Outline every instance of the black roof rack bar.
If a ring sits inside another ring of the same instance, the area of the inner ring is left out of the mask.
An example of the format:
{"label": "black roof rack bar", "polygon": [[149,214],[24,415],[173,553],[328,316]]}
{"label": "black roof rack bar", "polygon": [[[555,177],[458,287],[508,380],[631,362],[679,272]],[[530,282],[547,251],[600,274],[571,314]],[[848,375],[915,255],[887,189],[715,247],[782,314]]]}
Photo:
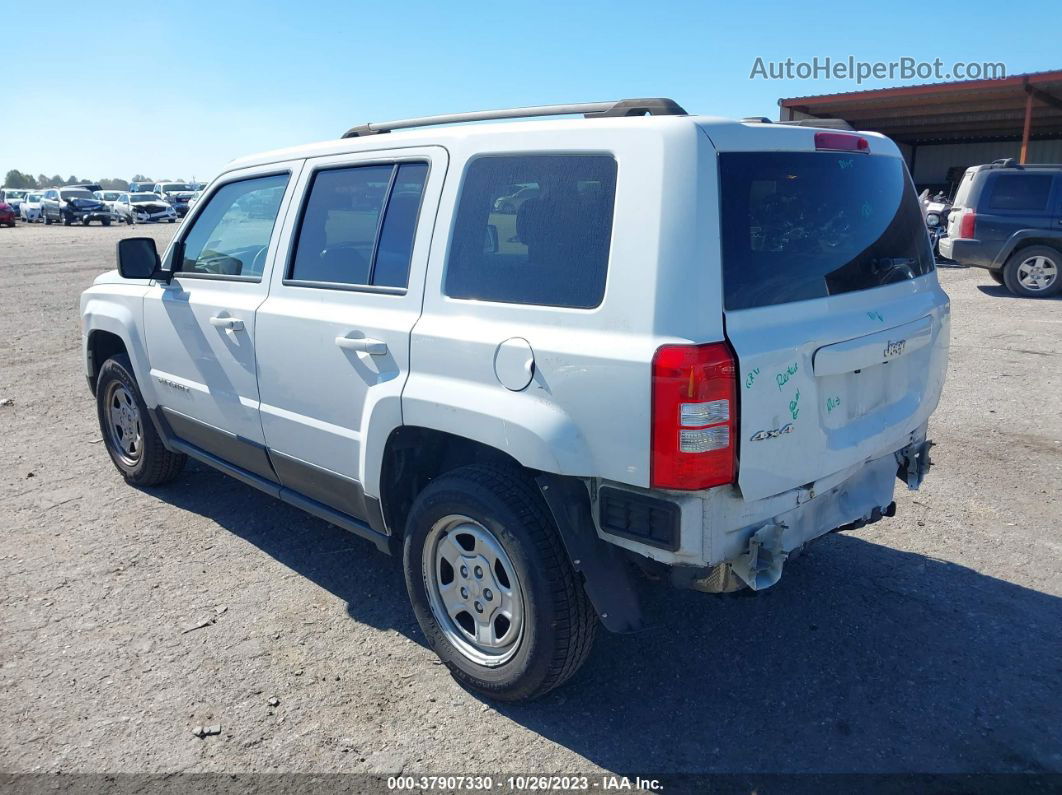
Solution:
{"label": "black roof rack bar", "polygon": [[626,99],[621,101],[541,106],[449,114],[382,122],[373,122],[353,127],[341,136],[346,138],[385,133],[396,130],[464,122],[581,114],[588,118],[600,118],[651,115],[686,115],[686,111],[672,100],[665,98],[647,98],[643,99]]}

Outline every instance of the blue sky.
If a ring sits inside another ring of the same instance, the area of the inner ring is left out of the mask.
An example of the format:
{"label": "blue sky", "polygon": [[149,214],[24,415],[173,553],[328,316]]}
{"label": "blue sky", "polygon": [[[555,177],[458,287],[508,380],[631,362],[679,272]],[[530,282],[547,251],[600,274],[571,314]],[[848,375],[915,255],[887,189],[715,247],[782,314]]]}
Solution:
{"label": "blue sky", "polygon": [[[808,61],[814,56],[890,62],[906,55],[924,61],[1003,61],[1009,74],[1062,67],[1058,44],[1062,5],[1050,0],[1006,4],[967,0],[949,10],[939,3],[827,2],[810,9],[791,2],[728,3],[648,1],[640,2],[334,2],[330,0],[259,2],[185,0],[135,3],[64,2],[54,4],[10,3],[4,8],[2,48],[6,79],[0,90],[0,176],[9,169],[86,177],[209,178],[233,158],[256,151],[335,137],[353,123],[464,110],[644,96],[671,96],[690,111],[727,116],[764,115],[776,119],[778,97],[856,90],[854,80],[764,80],[749,78],[755,59]],[[862,89],[926,80],[864,82]]]}

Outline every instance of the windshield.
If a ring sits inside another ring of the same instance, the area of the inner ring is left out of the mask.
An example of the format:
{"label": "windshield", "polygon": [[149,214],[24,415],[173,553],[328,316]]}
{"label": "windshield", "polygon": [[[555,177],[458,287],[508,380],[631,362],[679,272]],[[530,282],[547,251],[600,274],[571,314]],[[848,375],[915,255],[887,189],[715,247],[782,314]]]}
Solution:
{"label": "windshield", "polygon": [[85,189],[74,189],[72,190],[64,190],[60,191],[61,198],[65,200],[78,199],[87,199],[94,200],[96,197],[89,191]]}
{"label": "windshield", "polygon": [[135,193],[130,195],[131,202],[136,203],[151,202],[158,201],[158,195],[151,193]]}
{"label": "windshield", "polygon": [[846,153],[749,152],[720,154],[722,246],[726,309],[741,309],[817,298],[871,288],[924,275],[933,269],[933,260],[918,200],[901,159]]}
{"label": "windshield", "polygon": [[30,203],[39,202],[41,198],[41,194],[35,193],[31,194],[27,194],[26,201]]}
{"label": "windshield", "polygon": [[182,183],[166,183],[161,186],[164,192],[178,192],[191,191],[192,189],[189,185]]}
{"label": "windshield", "polygon": [[25,198],[27,192],[19,190],[5,190],[4,194],[7,200],[16,199],[20,199]]}

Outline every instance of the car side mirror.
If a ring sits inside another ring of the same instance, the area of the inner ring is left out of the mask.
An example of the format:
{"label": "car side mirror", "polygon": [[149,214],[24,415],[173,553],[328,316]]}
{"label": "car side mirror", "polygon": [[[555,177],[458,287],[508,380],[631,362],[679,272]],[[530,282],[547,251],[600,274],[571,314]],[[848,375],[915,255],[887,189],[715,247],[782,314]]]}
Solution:
{"label": "car side mirror", "polygon": [[173,274],[161,271],[161,262],[154,239],[149,237],[133,237],[120,240],[117,244],[117,264],[119,273],[123,278],[134,279],[146,279],[155,278],[169,282]]}

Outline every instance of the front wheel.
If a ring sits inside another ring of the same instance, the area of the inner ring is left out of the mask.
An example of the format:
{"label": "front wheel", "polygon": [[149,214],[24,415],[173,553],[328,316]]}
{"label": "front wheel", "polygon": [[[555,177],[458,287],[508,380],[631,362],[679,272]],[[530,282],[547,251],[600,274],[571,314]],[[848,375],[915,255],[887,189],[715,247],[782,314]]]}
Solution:
{"label": "front wheel", "polygon": [[1052,247],[1035,245],[1021,249],[1010,256],[1003,270],[1004,283],[1009,290],[1016,295],[1028,297],[1046,297],[1056,294],[1062,287],[1062,252]]}
{"label": "front wheel", "polygon": [[535,485],[520,470],[469,466],[436,478],[418,496],[408,518],[404,548],[404,565],[407,588],[419,623],[434,651],[459,682],[492,698],[508,701],[532,699],[562,684],[576,672],[588,656],[596,631],[597,617],[569,561],[549,511]]}
{"label": "front wheel", "polygon": [[101,219],[101,224],[106,227],[109,227],[111,224],[111,220],[109,219]]}
{"label": "front wheel", "polygon": [[151,420],[132,371],[131,363],[125,354],[119,354],[105,362],[101,368],[96,387],[98,418],[104,442],[113,462],[126,481],[136,486],[154,486],[171,480],[181,473],[187,457],[166,449]]}

